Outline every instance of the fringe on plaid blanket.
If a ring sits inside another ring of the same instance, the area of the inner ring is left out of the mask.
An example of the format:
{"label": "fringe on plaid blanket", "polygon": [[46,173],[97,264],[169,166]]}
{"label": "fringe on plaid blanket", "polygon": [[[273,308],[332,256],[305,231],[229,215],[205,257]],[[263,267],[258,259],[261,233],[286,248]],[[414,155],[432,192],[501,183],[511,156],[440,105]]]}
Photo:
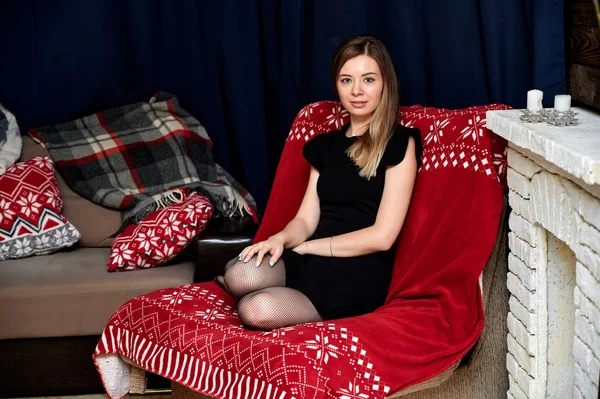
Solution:
{"label": "fringe on plaid blanket", "polygon": [[[201,195],[207,197],[218,211],[220,217],[231,217],[236,216],[251,215],[256,223],[258,223],[258,216],[253,208],[246,199],[235,189],[228,185],[204,181],[199,184],[190,184],[186,188],[196,192]],[[145,216],[156,210],[170,205],[182,202],[186,197],[186,189],[176,189],[162,193],[156,194],[141,201],[133,210],[123,212],[122,216],[124,222],[119,232],[130,223],[138,224]],[[217,163],[216,167],[226,173]]]}
{"label": "fringe on plaid blanket", "polygon": [[203,126],[180,106],[177,98],[171,94],[159,92],[155,94],[149,102],[136,103],[104,111],[69,122],[30,130],[30,136],[44,146],[54,161],[59,173],[76,193],[102,206],[123,211],[124,227],[130,223],[137,223],[154,210],[179,202],[184,198],[185,190],[193,190],[209,198],[215,209],[214,217],[228,217],[248,214],[258,223],[255,200],[240,184],[219,165],[214,162],[212,151],[212,142]]}

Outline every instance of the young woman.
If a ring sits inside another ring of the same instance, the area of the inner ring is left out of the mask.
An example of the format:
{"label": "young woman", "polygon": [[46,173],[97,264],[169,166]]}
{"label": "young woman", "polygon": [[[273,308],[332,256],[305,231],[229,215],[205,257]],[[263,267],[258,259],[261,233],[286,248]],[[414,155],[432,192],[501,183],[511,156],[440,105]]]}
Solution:
{"label": "young woman", "polygon": [[397,123],[399,99],[397,79],[390,56],[382,42],[371,36],[359,36],[348,39],[335,52],[332,65],[332,81],[343,106],[350,113],[350,122],[340,130],[317,136],[305,145],[303,154],[312,167],[306,192],[297,214],[282,231],[243,250],[238,258],[228,263],[224,275],[217,278],[217,282],[239,300],[238,313],[243,323],[250,328],[268,330],[308,322],[359,315],[373,311],[384,303],[391,276],[395,243],[404,221],[411,197],[420,155],[420,135],[418,130],[405,128]]}

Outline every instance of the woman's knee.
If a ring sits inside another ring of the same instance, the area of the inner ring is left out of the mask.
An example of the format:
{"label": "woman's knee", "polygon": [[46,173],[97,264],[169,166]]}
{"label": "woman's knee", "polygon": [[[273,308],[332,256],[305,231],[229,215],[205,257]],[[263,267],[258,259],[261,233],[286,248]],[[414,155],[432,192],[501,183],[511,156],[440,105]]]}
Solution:
{"label": "woman's knee", "polygon": [[242,277],[247,276],[254,276],[260,273],[264,274],[264,270],[258,270],[259,267],[273,268],[278,266],[283,267],[283,263],[280,259],[273,267],[270,267],[270,254],[266,254],[263,258],[259,266],[255,263],[257,262],[256,256],[253,257],[246,262],[243,261],[236,258],[228,261],[224,270],[224,275],[226,279],[228,275],[232,277],[233,275]]}
{"label": "woman's knee", "polygon": [[241,297],[252,292],[260,290],[265,288],[285,285],[285,269],[282,262],[277,262],[272,269],[269,265],[270,256],[266,255],[262,260],[261,264],[257,268],[255,256],[247,262],[238,260],[225,269],[224,282],[231,294],[237,297]]}
{"label": "woman's knee", "polygon": [[248,265],[241,261],[237,260],[234,262],[228,262],[227,266],[224,272],[223,279],[227,287],[233,295],[238,297],[242,296],[246,294],[245,289],[247,285],[248,277]]}
{"label": "woman's knee", "polygon": [[231,259],[225,264],[224,271],[224,273],[237,262],[240,260],[236,257],[235,257]]}
{"label": "woman's knee", "polygon": [[249,327],[258,329],[265,328],[271,324],[272,324],[274,316],[274,310],[270,304],[272,297],[268,292],[256,292],[247,295],[240,300],[238,304],[238,314],[243,324]]}
{"label": "woman's knee", "polygon": [[255,264],[251,258],[248,262],[244,262],[241,260],[236,259],[232,262],[228,262],[224,272],[223,278],[226,285],[234,296],[241,297],[256,289],[255,286],[259,276],[256,269]]}

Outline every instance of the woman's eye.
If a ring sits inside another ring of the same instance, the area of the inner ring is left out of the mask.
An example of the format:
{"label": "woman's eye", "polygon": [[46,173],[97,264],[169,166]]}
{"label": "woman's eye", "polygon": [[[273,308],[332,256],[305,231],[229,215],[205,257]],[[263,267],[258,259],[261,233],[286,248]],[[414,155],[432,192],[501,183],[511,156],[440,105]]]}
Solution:
{"label": "woman's eye", "polygon": [[343,78],[339,81],[341,81],[341,83],[349,83],[351,81],[350,78]]}
{"label": "woman's eye", "polygon": [[368,77],[364,79],[365,83],[370,83],[374,82],[375,79],[370,77]]}

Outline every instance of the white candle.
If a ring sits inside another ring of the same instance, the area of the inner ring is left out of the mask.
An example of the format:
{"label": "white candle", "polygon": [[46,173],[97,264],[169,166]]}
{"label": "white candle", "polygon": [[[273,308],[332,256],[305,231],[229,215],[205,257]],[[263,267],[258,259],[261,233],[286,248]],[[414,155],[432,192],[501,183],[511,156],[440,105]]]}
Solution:
{"label": "white candle", "polygon": [[540,90],[535,89],[533,90],[529,90],[527,93],[527,108],[529,111],[536,112],[542,110],[543,106],[542,107],[543,92]]}
{"label": "white candle", "polygon": [[565,112],[569,111],[571,103],[571,96],[569,95],[557,95],[555,96],[554,109],[558,112]]}

